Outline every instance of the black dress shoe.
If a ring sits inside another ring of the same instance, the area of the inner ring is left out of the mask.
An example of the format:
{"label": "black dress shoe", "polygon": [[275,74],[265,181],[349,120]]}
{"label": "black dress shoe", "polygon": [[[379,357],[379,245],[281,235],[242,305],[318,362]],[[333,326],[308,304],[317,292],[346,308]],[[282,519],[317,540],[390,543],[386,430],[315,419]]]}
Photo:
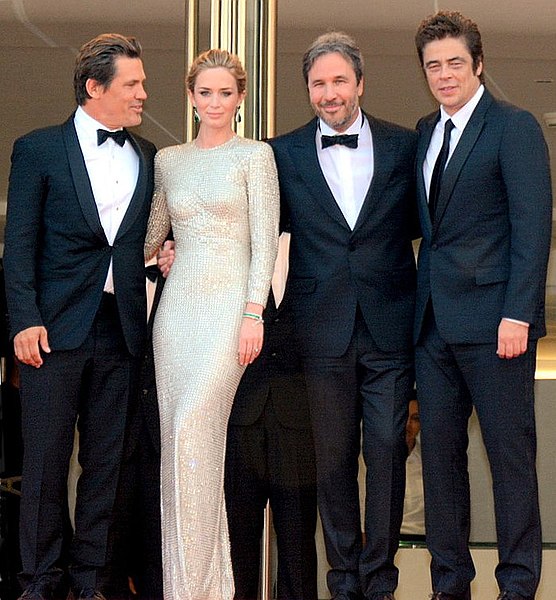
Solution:
{"label": "black dress shoe", "polygon": [[527,600],[526,598],[515,592],[505,591],[504,591],[499,594],[497,600]]}
{"label": "black dress shoe", "polygon": [[24,590],[22,594],[17,600],[52,600],[53,596],[52,591],[47,587],[41,584],[35,584],[31,584]]}
{"label": "black dress shoe", "polygon": [[390,592],[381,592],[377,594],[373,594],[370,599],[371,600],[395,600],[394,594]]}
{"label": "black dress shoe", "polygon": [[105,596],[99,591],[92,588],[85,588],[80,591],[79,594],[73,594],[78,600],[106,600]]}
{"label": "black dress shoe", "polygon": [[430,600],[465,600],[465,598],[461,596],[458,596],[450,594],[443,592],[436,592],[431,595]]}

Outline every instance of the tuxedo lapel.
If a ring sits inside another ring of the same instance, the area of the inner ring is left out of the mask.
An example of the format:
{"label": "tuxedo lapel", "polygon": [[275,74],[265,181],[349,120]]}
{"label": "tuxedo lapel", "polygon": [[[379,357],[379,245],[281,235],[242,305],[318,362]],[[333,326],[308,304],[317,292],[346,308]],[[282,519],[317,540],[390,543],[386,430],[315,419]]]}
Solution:
{"label": "tuxedo lapel", "polygon": [[100,219],[84,159],[78,139],[74,124],[73,115],[62,126],[62,131],[70,170],[77,196],[85,220],[93,232],[105,242],[107,241]]}
{"label": "tuxedo lapel", "polygon": [[290,151],[293,163],[299,175],[314,198],[329,214],[333,218],[342,222],[348,229],[349,227],[327,183],[319,163],[315,141],[317,122],[316,118],[297,132],[299,133],[293,142]]}
{"label": "tuxedo lapel", "polygon": [[424,163],[426,159],[426,155],[432,136],[434,129],[439,118],[439,111],[424,120],[422,124],[419,124],[419,133],[416,162],[417,167],[416,178],[418,207],[423,235],[429,238],[432,231],[432,224],[428,207],[427,195],[423,171]]}
{"label": "tuxedo lapel", "polygon": [[372,139],[374,169],[373,176],[368,189],[354,228],[354,232],[366,221],[369,214],[373,212],[373,208],[380,200],[382,191],[384,190],[391,175],[393,166],[395,162],[395,144],[393,144],[390,132],[379,122],[370,116],[365,114],[370,126]]}
{"label": "tuxedo lapel", "polygon": [[128,138],[133,146],[139,158],[139,170],[137,182],[135,190],[121,224],[116,235],[116,239],[122,236],[132,225],[141,211],[144,202],[147,185],[147,167],[145,157],[137,141],[132,134],[128,132]]}
{"label": "tuxedo lapel", "polygon": [[433,230],[435,231],[440,223],[448,205],[458,178],[460,173],[484,126],[485,118],[485,114],[492,101],[492,96],[485,90],[482,97],[469,120],[457,145],[447,165],[442,178],[442,183],[440,193],[438,199]]}

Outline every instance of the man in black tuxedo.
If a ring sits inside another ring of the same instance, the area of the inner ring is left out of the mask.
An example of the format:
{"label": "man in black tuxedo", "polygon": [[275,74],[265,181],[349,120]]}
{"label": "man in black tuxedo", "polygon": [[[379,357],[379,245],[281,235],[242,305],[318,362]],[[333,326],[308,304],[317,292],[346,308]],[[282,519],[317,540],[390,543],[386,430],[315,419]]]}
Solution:
{"label": "man in black tuxedo", "polygon": [[[283,219],[291,231],[290,282],[294,320],[307,383],[316,456],[318,500],[330,570],[326,581],[335,600],[358,599],[377,600],[392,599],[399,578],[394,562],[403,510],[406,456],[405,431],[408,402],[414,388],[411,331],[414,312],[415,264],[411,240],[415,232],[414,179],[415,133],[372,117],[359,109],[359,98],[363,92],[363,59],[351,37],[333,31],[318,38],[303,56],[303,71],[316,118],[299,129],[270,141],[278,165]],[[358,482],[358,458],[362,446],[367,469],[365,511],[366,544],[362,547]]]}
{"label": "man in black tuxedo", "polygon": [[[225,478],[225,490],[236,600],[257,600],[260,579],[260,552],[266,503],[269,499],[277,540],[278,557],[277,596],[280,600],[317,600],[315,535],[316,519],[316,478],[307,393],[301,362],[293,338],[292,299],[289,286],[282,278],[275,276],[264,314],[265,338],[261,355],[246,369],[236,393],[228,427]],[[287,259],[287,234],[282,234],[279,256]]]}
{"label": "man in black tuxedo", "polygon": [[483,55],[481,38],[477,25],[457,12],[441,12],[423,21],[416,35],[417,50],[431,91],[441,108],[418,123],[417,191],[423,237],[419,255],[415,330],[417,386],[421,420],[427,542],[432,556],[431,571],[435,600],[468,600],[475,571],[468,547],[470,525],[469,482],[467,467],[468,420],[474,406],[477,412],[492,473],[499,556],[496,576],[502,600],[533,600],[540,579],[541,539],[535,459],[534,377],[537,339],[545,335],[544,310],[545,281],[551,233],[552,200],[548,151],[539,125],[530,113],[494,98],[483,85]]}
{"label": "man in black tuxedo", "polygon": [[135,39],[106,33],[83,45],[75,62],[74,87],[78,109],[64,124],[31,132],[14,142],[9,188],[4,262],[9,315],[16,356],[21,364],[21,387],[24,452],[20,531],[24,599],[52,599],[63,575],[61,557],[67,493],[66,482],[76,420],[80,435],[79,461],[83,471],[78,483],[74,533],[70,543],[69,579],[75,598],[101,598],[100,581],[107,554],[107,541],[121,459],[128,401],[132,395],[146,330],[146,310],[143,247],[153,185],[152,164],[155,148],[151,143],[126,131],[125,127],[139,125],[146,96],[140,46]]}
{"label": "man in black tuxedo", "polygon": [[153,323],[164,285],[165,280],[156,265],[150,265],[146,267],[148,316],[147,329],[147,338],[138,378],[137,401],[130,402],[119,480],[111,528],[109,534],[109,571],[105,579],[108,588],[112,594],[124,596],[124,591],[129,589],[129,578],[133,581],[134,598],[138,600],[163,600],[160,492],[160,426],[152,340]]}

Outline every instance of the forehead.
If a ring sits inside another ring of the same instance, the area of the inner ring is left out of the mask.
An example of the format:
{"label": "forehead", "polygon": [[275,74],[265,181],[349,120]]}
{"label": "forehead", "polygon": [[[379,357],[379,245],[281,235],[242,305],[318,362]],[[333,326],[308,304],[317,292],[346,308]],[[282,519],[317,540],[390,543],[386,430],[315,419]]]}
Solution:
{"label": "forehead", "polygon": [[139,58],[132,58],[124,56],[119,56],[114,59],[115,77],[120,78],[137,80],[141,80],[145,79],[142,60]]}
{"label": "forehead", "polygon": [[351,63],[338,52],[332,52],[320,56],[315,60],[308,73],[309,80],[339,77],[341,76],[348,77],[355,77],[355,72]]}
{"label": "forehead", "polygon": [[223,67],[212,67],[199,71],[195,81],[195,87],[222,88],[237,87],[237,81],[233,74],[227,69]]}
{"label": "forehead", "polygon": [[423,62],[426,63],[432,60],[448,60],[455,57],[471,59],[471,54],[463,37],[447,37],[442,39],[430,41],[424,46],[423,53]]}

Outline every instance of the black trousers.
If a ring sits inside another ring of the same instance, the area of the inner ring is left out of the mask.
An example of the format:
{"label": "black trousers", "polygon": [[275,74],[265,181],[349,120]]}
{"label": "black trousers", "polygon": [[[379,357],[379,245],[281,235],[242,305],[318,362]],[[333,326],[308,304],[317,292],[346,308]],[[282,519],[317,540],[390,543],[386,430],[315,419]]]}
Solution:
{"label": "black trousers", "polygon": [[71,586],[77,590],[97,586],[97,576],[106,563],[108,528],[110,524],[120,466],[128,402],[136,371],[136,360],[128,353],[120,324],[115,297],[103,293],[103,299],[91,330],[82,346],[70,351],[55,351],[44,355],[44,364],[37,369],[22,364],[21,371],[22,426],[24,449],[20,528],[20,545],[22,561],[21,579],[25,585],[32,582],[47,587],[55,587],[63,574],[62,556],[67,518],[67,477],[76,421],[79,432],[79,460],[82,470],[77,486],[75,517],[75,530],[69,542],[69,572]]}
{"label": "black trousers", "polygon": [[257,423],[245,426],[230,425],[228,431],[225,472],[225,490],[236,600],[256,600],[258,596],[261,540],[266,502],[270,501],[278,550],[277,596],[280,600],[316,600],[317,596],[315,535],[316,519],[316,497],[315,468],[311,432],[306,429],[292,429],[284,426],[277,420],[270,399]]}
{"label": "black trousers", "polygon": [[513,359],[500,359],[496,354],[496,344],[449,344],[440,336],[433,313],[430,309],[423,333],[416,349],[416,371],[421,430],[427,544],[432,556],[431,569],[433,590],[468,597],[475,572],[468,546],[470,527],[470,494],[467,458],[468,436],[468,420],[475,406],[492,474],[499,558],[495,574],[500,589],[515,592],[527,599],[533,598],[539,582],[541,561],[541,535],[536,472],[536,440],[534,406],[534,381],[536,342],[531,341],[525,354]]}
{"label": "black trousers", "polygon": [[[318,505],[322,523],[327,557],[330,566],[327,581],[332,597],[342,592],[352,598],[370,598],[375,593],[395,591],[398,580],[398,570],[394,563],[403,513],[407,448],[405,440],[405,428],[414,379],[412,352],[383,352],[374,341],[363,319],[359,313],[350,345],[344,355],[336,358],[316,357],[304,359],[304,365],[309,395],[317,469]],[[361,519],[358,482],[359,458],[361,448],[366,466],[365,524],[366,544],[362,548]]]}

